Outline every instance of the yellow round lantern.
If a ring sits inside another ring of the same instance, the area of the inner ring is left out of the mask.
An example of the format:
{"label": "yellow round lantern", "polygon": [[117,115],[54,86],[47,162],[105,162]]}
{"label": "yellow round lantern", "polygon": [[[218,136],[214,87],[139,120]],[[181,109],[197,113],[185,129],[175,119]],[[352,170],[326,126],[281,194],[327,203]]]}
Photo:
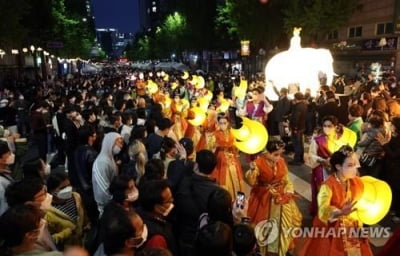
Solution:
{"label": "yellow round lantern", "polygon": [[185,98],[183,99],[181,99],[181,101],[183,109],[188,109],[190,106],[190,102]]}
{"label": "yellow round lantern", "polygon": [[216,109],[218,113],[222,113],[220,112],[224,113],[228,110],[230,105],[229,101],[223,98],[220,99],[220,104],[218,108]]}
{"label": "yellow round lantern", "polygon": [[242,127],[238,129],[231,129],[231,131],[233,135],[237,140],[244,141],[250,136],[250,131],[247,126],[243,125],[242,126]]}
{"label": "yellow round lantern", "polygon": [[167,82],[169,81],[169,76],[170,75],[166,74],[165,75],[163,78],[164,81]]}
{"label": "yellow round lantern", "polygon": [[369,225],[373,225],[381,221],[385,217],[389,210],[391,205],[392,197],[392,193],[390,188],[388,184],[383,181],[370,176],[364,176],[360,178],[364,186],[362,195],[356,204],[355,207],[357,210],[352,213],[352,217],[359,219],[363,223]]}
{"label": "yellow round lantern", "polygon": [[148,80],[147,86],[149,94],[153,94],[157,92],[158,90],[158,86],[154,81],[150,80]]}
{"label": "yellow round lantern", "polygon": [[186,71],[184,71],[184,74],[180,77],[184,80],[185,80],[189,78],[189,73]]}
{"label": "yellow round lantern", "polygon": [[205,112],[207,112],[209,104],[209,100],[203,96],[203,97],[198,98],[197,101],[199,105],[200,108]]}
{"label": "yellow round lantern", "polygon": [[192,79],[190,80],[189,81],[190,84],[196,87],[198,82],[198,80],[197,75],[192,75]]}
{"label": "yellow round lantern", "polygon": [[176,82],[172,82],[171,85],[171,89],[174,90],[178,87],[179,83],[178,85],[178,82],[174,81]]}
{"label": "yellow round lantern", "polygon": [[[251,120],[243,116],[243,124],[248,130],[248,136],[244,133],[239,135],[239,137],[235,137],[236,140],[234,144],[239,150],[245,153],[250,154],[254,154],[259,152],[263,150],[267,144],[268,138],[268,133],[264,125],[257,121]],[[238,140],[242,135],[246,140]],[[246,129],[242,127],[239,129]],[[232,136],[235,136],[234,132]]]}
{"label": "yellow round lantern", "polygon": [[204,88],[205,84],[205,81],[203,77],[201,76],[197,76],[197,82],[195,86],[196,89],[200,89]]}
{"label": "yellow round lantern", "polygon": [[199,126],[203,124],[206,118],[206,113],[199,107],[192,107],[189,111],[194,113],[194,118],[192,119],[188,119],[188,122],[194,126]]}

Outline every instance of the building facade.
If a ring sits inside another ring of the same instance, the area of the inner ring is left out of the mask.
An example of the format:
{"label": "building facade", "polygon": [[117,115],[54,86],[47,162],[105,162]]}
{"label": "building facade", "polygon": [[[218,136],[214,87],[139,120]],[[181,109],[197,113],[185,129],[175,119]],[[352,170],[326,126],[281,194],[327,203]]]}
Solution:
{"label": "building facade", "polygon": [[363,70],[367,70],[371,64],[377,62],[381,64],[384,70],[393,70],[397,73],[400,73],[400,56],[399,41],[398,37],[400,32],[400,0],[360,0],[356,10],[351,17],[347,25],[329,34],[323,45],[331,50],[334,58],[335,73],[354,73]]}
{"label": "building facade", "polygon": [[163,20],[168,13],[173,11],[176,6],[176,0],[138,0],[139,12],[139,24],[141,32],[148,32],[155,31],[156,27],[161,25]]}

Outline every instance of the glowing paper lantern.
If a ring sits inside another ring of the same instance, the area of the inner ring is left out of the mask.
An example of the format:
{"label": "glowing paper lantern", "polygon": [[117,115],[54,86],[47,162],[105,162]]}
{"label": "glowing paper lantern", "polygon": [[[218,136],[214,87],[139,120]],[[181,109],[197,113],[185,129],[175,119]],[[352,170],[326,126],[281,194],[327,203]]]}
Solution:
{"label": "glowing paper lantern", "polygon": [[165,75],[163,78],[164,81],[167,82],[169,81],[169,76],[170,75],[166,74]]}
{"label": "glowing paper lantern", "polygon": [[231,129],[231,131],[233,135],[237,140],[244,141],[250,136],[250,132],[247,126],[243,125],[242,126],[242,127],[238,129]]}
{"label": "glowing paper lantern", "polygon": [[189,73],[186,71],[184,71],[184,74],[180,77],[184,80],[185,80],[189,78]]}
{"label": "glowing paper lantern", "polygon": [[206,97],[207,98],[210,103],[213,97],[213,94],[209,89],[207,93],[204,97]]}
{"label": "glowing paper lantern", "polygon": [[171,85],[171,89],[174,90],[178,87],[179,84],[176,82],[172,82]]}
{"label": "glowing paper lantern", "polygon": [[199,126],[203,124],[206,118],[206,114],[201,108],[197,107],[194,107],[188,110],[194,114],[194,118],[192,119],[188,119],[188,122],[193,125],[195,126]]}
{"label": "glowing paper lantern", "polygon": [[[248,129],[248,134],[246,137],[246,132],[241,133],[241,132],[236,133],[232,133],[236,140],[234,144],[239,150],[245,153],[250,154],[254,154],[259,152],[263,150],[267,144],[268,138],[268,133],[264,125],[257,121],[251,120],[243,116],[243,125],[246,128],[241,128],[238,130],[244,129]],[[239,140],[240,137],[245,138],[245,140]],[[239,138],[234,136],[239,134]]]}
{"label": "glowing paper lantern", "polygon": [[271,100],[278,100],[278,95],[275,93],[274,86],[278,92],[283,88],[288,88],[290,94],[292,89],[298,87],[300,91],[304,93],[307,88],[309,88],[312,96],[316,95],[320,86],[319,75],[323,74],[326,76],[327,84],[331,85],[334,73],[333,68],[333,58],[329,50],[325,49],[302,48],[300,43],[301,39],[299,35],[301,29],[295,27],[290,43],[290,47],[287,51],[283,51],[273,56],[267,64],[265,70],[266,83],[265,94]]}
{"label": "glowing paper lantern", "polygon": [[203,77],[201,76],[197,76],[197,82],[195,86],[196,89],[200,89],[204,88],[205,84],[205,81]]}
{"label": "glowing paper lantern", "polygon": [[207,112],[209,104],[209,100],[204,96],[202,97],[201,97],[197,99],[197,103],[198,103],[200,108],[205,112]]}
{"label": "glowing paper lantern", "polygon": [[190,106],[190,102],[186,99],[181,99],[182,107],[184,109],[188,109]]}
{"label": "glowing paper lantern", "polygon": [[362,182],[364,187],[363,192],[361,197],[356,204],[355,207],[357,210],[353,212],[351,216],[359,220],[363,223],[369,225],[373,225],[377,223],[383,219],[388,212],[390,208],[392,199],[392,193],[390,188],[388,184],[383,181],[370,176],[364,176],[360,178]]}
{"label": "glowing paper lantern", "polygon": [[192,75],[192,80],[189,80],[189,83],[195,87],[196,87],[198,82],[198,78],[197,75]]}
{"label": "glowing paper lantern", "polygon": [[158,90],[158,86],[154,81],[150,80],[148,80],[148,82],[147,86],[149,94],[153,94],[157,92]]}
{"label": "glowing paper lantern", "polygon": [[220,112],[224,113],[228,110],[230,105],[229,101],[223,98],[221,98],[220,101],[220,106],[216,109],[218,113],[222,113]]}

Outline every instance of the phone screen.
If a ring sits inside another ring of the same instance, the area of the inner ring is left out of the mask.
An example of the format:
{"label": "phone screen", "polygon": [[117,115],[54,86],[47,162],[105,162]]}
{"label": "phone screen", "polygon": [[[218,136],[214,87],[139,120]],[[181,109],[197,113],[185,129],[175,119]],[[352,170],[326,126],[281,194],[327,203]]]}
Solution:
{"label": "phone screen", "polygon": [[237,191],[237,199],[236,201],[237,207],[241,207],[239,208],[244,209],[245,203],[245,195],[244,193],[239,191],[238,193]]}

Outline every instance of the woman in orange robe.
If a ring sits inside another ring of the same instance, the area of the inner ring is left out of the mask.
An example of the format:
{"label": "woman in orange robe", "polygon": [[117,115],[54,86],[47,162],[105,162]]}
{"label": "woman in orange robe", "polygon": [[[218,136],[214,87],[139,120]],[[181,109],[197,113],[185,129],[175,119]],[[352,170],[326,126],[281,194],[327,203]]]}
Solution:
{"label": "woman in orange robe", "polygon": [[211,176],[216,179],[217,183],[226,189],[231,195],[235,199],[238,191],[243,191],[243,175],[241,166],[239,160],[239,155],[237,150],[234,144],[234,138],[228,126],[228,118],[223,114],[218,116],[217,122],[218,120],[219,129],[213,133],[217,142],[215,144],[216,148],[215,153],[217,157],[217,165],[213,172],[212,172]]}
{"label": "woman in orange robe", "polygon": [[179,94],[175,94],[173,102],[171,104],[171,119],[174,123],[172,130],[178,140],[179,140],[184,137],[185,132],[187,127],[187,122],[185,118],[186,117],[189,106],[185,104],[185,102],[181,99]]}
{"label": "woman in orange robe", "polygon": [[200,130],[201,135],[198,143],[196,147],[196,151],[199,151],[205,149],[210,150],[214,150],[213,148],[215,144],[215,140],[214,133],[216,129],[216,124],[217,120],[216,116],[215,107],[214,105],[210,105],[208,109],[207,116],[207,117],[201,127]]}
{"label": "woman in orange robe", "polygon": [[248,183],[252,186],[247,213],[252,223],[256,226],[255,231],[258,244],[262,255],[274,255],[285,256],[288,250],[294,248],[293,238],[282,230],[301,226],[302,216],[296,204],[293,199],[295,197],[293,185],[288,178],[288,169],[284,159],[280,156],[284,150],[284,144],[281,140],[270,139],[267,144],[266,150],[259,155],[251,164],[251,170],[246,172],[246,176]]}
{"label": "woman in orange robe", "polygon": [[[357,219],[355,214],[351,214],[355,210],[354,205],[361,197],[363,190],[363,185],[359,177],[357,177],[357,169],[358,161],[351,147],[347,146],[342,146],[339,150],[332,154],[330,161],[331,167],[334,173],[328,177],[321,186],[318,195],[318,214],[313,221],[313,227],[324,232],[314,233],[314,236],[305,238],[302,244],[299,243],[295,255],[318,256],[373,256],[369,243],[368,238],[358,236],[353,232],[362,227],[362,223]],[[342,231],[347,230],[347,232]]]}

